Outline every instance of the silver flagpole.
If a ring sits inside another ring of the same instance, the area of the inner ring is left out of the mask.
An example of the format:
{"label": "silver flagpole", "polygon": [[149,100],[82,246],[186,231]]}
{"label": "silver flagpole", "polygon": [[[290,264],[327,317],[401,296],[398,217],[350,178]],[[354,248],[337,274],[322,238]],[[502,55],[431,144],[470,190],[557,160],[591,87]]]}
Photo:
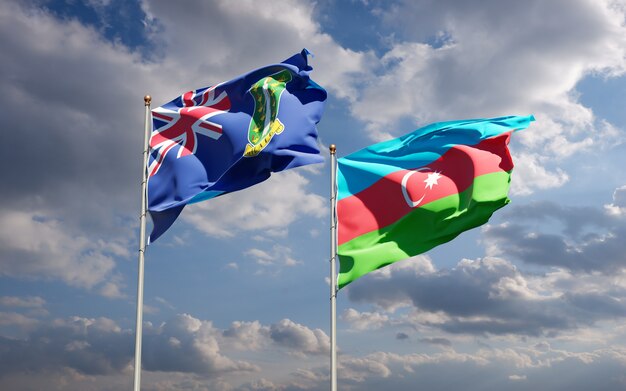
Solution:
{"label": "silver flagpole", "polygon": [[336,299],[337,293],[336,270],[336,228],[337,224],[336,211],[336,197],[337,193],[336,176],[336,146],[332,143],[329,148],[331,159],[331,195],[330,199],[331,211],[331,248],[330,271],[330,292],[331,314],[331,319],[330,342],[331,346],[330,353],[330,365],[331,369],[330,380],[330,387],[331,391],[337,391],[337,360],[336,337]]}
{"label": "silver flagpole", "polygon": [[147,203],[147,168],[149,149],[149,143],[151,112],[150,110],[151,98],[149,94],[144,97],[145,107],[145,124],[142,177],[141,190],[140,238],[139,243],[138,270],[137,305],[136,318],[136,333],[135,350],[134,373],[134,391],[140,391],[141,385],[141,365],[142,333],[143,301],[144,279],[144,263],[146,244],[146,225]]}

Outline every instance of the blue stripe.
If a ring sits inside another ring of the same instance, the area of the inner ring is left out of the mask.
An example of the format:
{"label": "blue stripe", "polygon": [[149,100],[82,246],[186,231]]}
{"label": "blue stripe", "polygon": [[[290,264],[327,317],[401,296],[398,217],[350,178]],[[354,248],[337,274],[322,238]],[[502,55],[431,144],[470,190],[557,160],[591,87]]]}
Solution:
{"label": "blue stripe", "polygon": [[225,191],[215,191],[207,190],[196,195],[187,202],[189,204],[196,203],[214,198],[225,193]]}
{"label": "blue stripe", "polygon": [[342,158],[338,159],[338,172],[337,176],[338,190],[338,200],[354,195],[367,188],[385,176],[400,169],[413,169],[428,165],[439,158],[455,145],[475,145],[486,139],[514,130],[522,130],[529,126],[530,122],[535,120],[533,116],[512,116],[484,119],[474,119],[433,123],[401,137],[372,145]]}

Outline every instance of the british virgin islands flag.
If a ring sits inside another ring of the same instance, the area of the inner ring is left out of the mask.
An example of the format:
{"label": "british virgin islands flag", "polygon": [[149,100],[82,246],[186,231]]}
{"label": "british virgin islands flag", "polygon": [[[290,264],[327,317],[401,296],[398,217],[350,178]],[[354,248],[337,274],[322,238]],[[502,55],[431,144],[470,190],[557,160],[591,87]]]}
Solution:
{"label": "british virgin islands flag", "polygon": [[308,50],[304,50],[281,63],[257,69],[221,84],[188,92],[152,111],[153,127],[150,139],[150,152],[148,172],[148,208],[154,226],[149,241],[153,242],[171,226],[187,204],[194,203],[246,188],[265,180],[274,172],[323,161],[317,145],[317,125],[322,115],[327,94],[325,90],[308,77],[312,69],[307,62]]}

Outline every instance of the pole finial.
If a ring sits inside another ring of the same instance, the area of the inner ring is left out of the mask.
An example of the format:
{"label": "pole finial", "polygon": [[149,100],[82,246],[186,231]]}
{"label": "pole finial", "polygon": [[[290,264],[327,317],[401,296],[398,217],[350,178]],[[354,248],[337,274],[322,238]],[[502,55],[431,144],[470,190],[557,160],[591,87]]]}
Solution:
{"label": "pole finial", "polygon": [[336,152],[336,146],[335,144],[331,144],[329,147],[330,153],[332,155],[334,155]]}
{"label": "pole finial", "polygon": [[146,106],[150,105],[151,101],[151,96],[149,95],[145,95],[144,97],[144,101]]}

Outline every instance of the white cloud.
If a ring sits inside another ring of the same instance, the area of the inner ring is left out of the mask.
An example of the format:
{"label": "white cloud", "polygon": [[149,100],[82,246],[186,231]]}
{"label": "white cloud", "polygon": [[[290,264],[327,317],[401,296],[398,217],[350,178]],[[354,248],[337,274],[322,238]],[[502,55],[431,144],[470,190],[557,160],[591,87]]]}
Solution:
{"label": "white cloud", "polygon": [[292,257],[292,249],[288,247],[276,244],[272,248],[270,252],[265,251],[257,248],[253,248],[246,250],[244,254],[249,257],[254,259],[257,264],[264,267],[279,266],[295,266],[303,263],[297,260]]}
{"label": "white cloud", "polygon": [[223,267],[226,269],[235,270],[239,270],[239,265],[235,262],[230,262]]}
{"label": "white cloud", "polygon": [[270,326],[269,333],[270,338],[277,344],[290,348],[294,354],[298,355],[311,354],[328,354],[330,347],[330,341],[328,336],[320,329],[311,329],[301,324],[296,323],[288,319],[284,319]]}
{"label": "white cloud", "polygon": [[10,307],[33,308],[43,308],[46,302],[43,298],[37,296],[19,297],[13,296],[0,296],[0,306]]}
{"label": "white cloud", "polygon": [[[461,353],[451,350],[434,354],[399,354],[384,352],[377,352],[361,357],[346,356],[342,358],[339,371],[343,381],[361,385],[373,383],[382,378],[386,389],[401,390],[416,382],[433,388],[452,389],[462,383],[464,389],[477,390],[496,390],[505,388],[512,381],[525,381],[527,388],[553,389],[566,384],[570,385],[569,389],[583,390],[600,382],[609,390],[618,390],[620,385],[619,376],[610,380],[601,374],[607,371],[614,376],[623,368],[623,364],[607,365],[611,360],[624,359],[624,351],[608,349],[601,349],[586,353],[553,350],[541,351],[522,348],[511,348],[507,349],[486,349],[474,354]],[[571,376],[572,370],[584,373],[590,378],[580,384],[580,379]],[[485,378],[490,379],[488,384],[479,380]],[[505,375],[513,371],[518,373],[511,375]]]}
{"label": "white cloud", "polygon": [[609,214],[615,216],[622,216],[626,215],[626,185],[616,188],[612,195],[613,201],[611,204],[604,205],[605,211]]}
{"label": "white cloud", "polygon": [[348,308],[342,313],[341,319],[347,322],[356,330],[369,330],[378,329],[382,327],[389,322],[389,318],[385,315],[380,313],[374,312],[360,312],[352,308]]}
{"label": "white cloud", "polygon": [[268,180],[250,188],[235,192],[201,203],[190,205],[183,211],[182,218],[193,225],[198,229],[208,235],[219,237],[229,237],[242,231],[279,229],[287,227],[301,216],[321,217],[325,215],[326,203],[323,197],[315,194],[308,193],[306,189],[309,181],[295,170],[273,174]]}
{"label": "white cloud", "polygon": [[549,159],[534,154],[526,153],[514,154],[515,166],[511,183],[511,194],[516,195],[526,195],[530,194],[537,189],[547,189],[560,187],[569,181],[569,175],[559,167],[555,167],[553,171],[546,170],[545,164]]}
{"label": "white cloud", "polygon": [[[79,235],[69,235],[63,229],[61,222],[50,218],[43,214],[35,212],[15,212],[0,213],[0,241],[2,249],[0,253],[3,259],[2,274],[13,277],[35,277],[43,279],[57,278],[71,285],[86,288],[91,288],[103,282],[112,272],[115,266],[114,260],[108,252],[106,243],[96,242],[85,236]],[[103,289],[111,291],[112,283],[108,283]]]}
{"label": "white cloud", "polygon": [[271,346],[285,348],[288,354],[303,358],[310,355],[317,355],[329,353],[330,344],[329,338],[323,330],[319,329],[312,329],[304,325],[295,322],[289,319],[283,319],[278,322],[270,325],[263,325],[258,321],[247,322],[239,321],[233,322],[229,328],[223,331],[224,343],[234,347],[239,350],[255,351],[261,349],[266,349]]}
{"label": "white cloud", "polygon": [[[208,2],[194,2],[182,7],[167,1],[161,0],[141,3],[150,18],[163,27],[153,39],[164,42],[168,55],[162,65],[171,77],[179,82],[171,86],[164,100],[180,94],[179,85],[191,85],[188,89],[211,85],[228,79],[257,67],[279,62],[305,47],[317,55],[311,61],[314,68],[312,78],[337,96],[345,96],[354,93],[359,73],[368,68],[368,56],[342,47],[335,42],[331,36],[322,32],[314,14],[314,4],[307,1],[291,0],[279,3],[267,3],[260,8],[256,2],[248,0],[238,2],[237,7],[233,7],[231,2],[224,0]],[[208,55],[198,56],[198,50],[205,50]],[[198,75],[206,75],[204,80],[198,80]],[[269,44],[258,45],[261,41]]]}
{"label": "white cloud", "polygon": [[18,326],[24,328],[29,328],[37,324],[38,320],[36,319],[25,316],[25,315],[13,312],[0,312],[0,326]]}
{"label": "white cloud", "polygon": [[259,371],[259,367],[244,361],[235,361],[223,355],[220,351],[220,347],[217,339],[221,333],[208,321],[203,321],[186,314],[180,314],[158,328],[148,328],[145,332],[145,341],[144,346],[145,354],[144,365],[147,370],[160,371],[186,372],[204,374],[222,374],[232,372],[254,372]]}
{"label": "white cloud", "polygon": [[228,330],[224,330],[223,335],[229,339],[227,339],[236,349],[243,350],[257,350],[261,347],[267,345],[267,339],[269,336],[269,327],[261,325],[261,323],[257,321],[249,322],[236,321],[231,324]]}
{"label": "white cloud", "polygon": [[162,306],[168,309],[172,310],[176,309],[175,308],[170,302],[163,298],[156,296],[154,300]]}
{"label": "white cloud", "polygon": [[370,357],[369,356],[362,358],[349,358],[347,357],[343,358],[340,364],[340,372],[342,377],[357,382],[362,382],[369,377],[379,377],[386,378],[391,375],[391,371],[387,365],[380,361],[378,357]]}

